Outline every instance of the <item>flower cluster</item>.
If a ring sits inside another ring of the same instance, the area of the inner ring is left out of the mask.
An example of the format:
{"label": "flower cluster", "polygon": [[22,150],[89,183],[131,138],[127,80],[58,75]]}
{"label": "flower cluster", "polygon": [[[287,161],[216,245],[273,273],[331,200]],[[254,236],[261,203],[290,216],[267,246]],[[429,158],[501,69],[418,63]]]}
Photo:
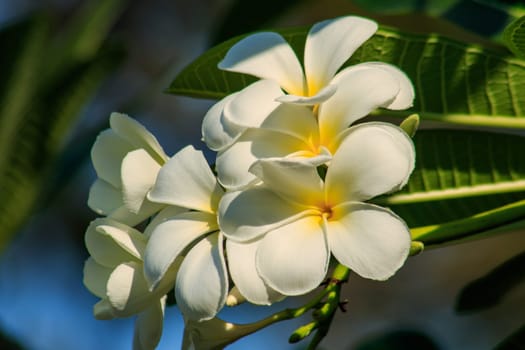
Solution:
{"label": "flower cluster", "polygon": [[[415,94],[410,81],[398,68],[376,61],[340,68],[360,45],[371,37],[378,27],[373,21],[357,17],[343,17],[315,24],[308,33],[304,51],[304,69],[292,49],[281,35],[267,32],[251,35],[236,43],[219,64],[220,69],[254,75],[262,79],[216,103],[204,117],[202,129],[203,139],[209,148],[217,152],[216,177],[201,152],[188,145],[171,157],[167,156],[153,135],[131,118],[114,112],[110,118],[110,128],[99,135],[92,149],[92,159],[98,178],[91,188],[88,205],[104,218],[95,219],[86,230],[85,242],[91,256],[85,264],[84,283],[89,290],[102,299],[94,307],[95,318],[107,319],[137,315],[133,349],[154,349],[160,339],[167,295],[173,288],[177,304],[187,323],[183,348],[207,349],[225,345],[246,330],[215,318],[222,307],[246,301],[260,305],[269,305],[286,297],[305,294],[318,287],[326,276],[331,257],[363,277],[379,280],[388,279],[402,266],[410,251],[410,234],[405,222],[389,210],[366,202],[376,196],[395,191],[405,185],[413,169],[415,154],[411,139],[397,126],[383,122],[354,123],[377,108],[405,109],[411,106]],[[232,333],[230,341],[215,333],[207,340],[198,326]]]}

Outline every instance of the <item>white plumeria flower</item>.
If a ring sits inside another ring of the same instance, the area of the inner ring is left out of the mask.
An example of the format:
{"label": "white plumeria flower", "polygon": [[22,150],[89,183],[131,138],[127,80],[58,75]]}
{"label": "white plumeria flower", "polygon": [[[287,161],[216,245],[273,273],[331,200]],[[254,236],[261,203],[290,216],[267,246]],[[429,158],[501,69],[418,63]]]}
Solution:
{"label": "white plumeria flower", "polygon": [[406,183],[413,168],[415,155],[412,141],[400,128],[385,123],[367,123],[350,128],[348,135],[335,154],[327,171],[325,181],[321,180],[315,167],[308,163],[283,160],[260,160],[253,165],[250,171],[263,180],[263,184],[243,191],[227,193],[221,202],[219,210],[219,220],[223,231],[228,240],[254,245],[253,253],[258,273],[270,287],[285,295],[298,295],[306,293],[317,287],[326,274],[331,253],[342,264],[364,277],[379,280],[387,279],[401,267],[408,255],[411,241],[409,229],[403,221],[390,210],[363,202],[378,195],[397,190]]}
{"label": "white plumeria flower", "polygon": [[374,21],[364,18],[353,16],[348,16],[320,22],[313,25],[307,36],[304,51],[304,73],[300,62],[291,47],[281,35],[273,32],[262,32],[251,35],[241,40],[232,46],[218,66],[220,69],[252,75],[264,79],[275,81],[288,94],[278,97],[278,101],[310,105],[315,105],[328,99],[339,88],[332,81],[338,70],[356,50],[377,31],[377,25]]}
{"label": "white plumeria flower", "polygon": [[379,107],[396,110],[409,108],[413,104],[414,90],[409,78],[396,67],[386,63],[374,62],[361,63],[336,72],[354,51],[376,31],[377,25],[372,21],[363,18],[350,16],[321,22],[313,26],[306,39],[305,52],[305,75],[292,49],[281,36],[275,33],[260,33],[247,37],[233,46],[218,67],[224,69],[254,75],[263,79],[220,101],[210,109],[204,119],[202,129],[203,139],[211,150],[219,151],[216,164],[220,183],[229,190],[241,189],[257,179],[246,170],[258,159],[277,157],[308,158],[312,164],[320,164],[328,162],[342,140],[347,127]]}
{"label": "white plumeria flower", "polygon": [[[224,305],[228,295],[228,274],[223,249],[224,239],[217,222],[217,213],[219,201],[224,193],[218,184],[202,153],[191,146],[187,146],[167,161],[160,171],[155,185],[147,197],[153,202],[185,208],[192,211],[170,213],[170,206],[161,211],[149,227],[147,233],[150,237],[145,253],[145,274],[151,289],[156,290],[157,284],[166,282],[166,274],[177,259],[184,256],[177,277],[171,280],[174,284],[177,303],[182,313],[189,319],[201,321],[213,318]],[[246,264],[242,259],[243,249],[228,250],[228,257],[230,264],[231,277],[239,289],[247,292],[247,299],[263,304],[267,304],[281,297],[278,293],[271,291],[258,276],[254,268],[255,262]]]}
{"label": "white plumeria flower", "polygon": [[201,322],[198,322],[190,320],[185,320],[185,326],[182,346],[182,350],[214,350],[221,349],[242,337],[252,333],[260,329],[261,328],[259,324],[249,324],[245,325],[241,324],[236,324],[224,321],[218,318],[214,318],[209,320]]}
{"label": "white plumeria flower", "polygon": [[91,158],[98,178],[91,187],[88,200],[89,207],[99,214],[104,215],[131,226],[136,225],[160,210],[162,206],[152,203],[146,199],[146,195],[153,185],[159,170],[168,158],[156,139],[144,126],[126,115],[118,113],[112,113],[110,117],[110,128],[100,133],[91,150]]}
{"label": "white plumeria flower", "polygon": [[[86,230],[85,242],[91,257],[86,261],[84,269],[84,284],[92,293],[102,299],[94,307],[94,314],[97,319],[111,319],[119,317],[128,317],[132,315],[138,315],[135,325],[133,345],[133,350],[153,350],[159,342],[162,332],[166,294],[173,286],[168,283],[164,283],[151,293],[143,273],[143,258],[147,243],[147,237],[138,231],[126,225],[107,218],[101,218],[93,221]],[[175,263],[166,275],[174,276],[178,267]]]}
{"label": "white plumeria flower", "polygon": [[[316,166],[328,162],[348,133],[348,126],[367,115],[377,107],[388,107],[402,95],[402,102],[395,102],[398,108],[409,108],[413,100],[413,87],[405,75],[391,66],[377,63],[367,63],[350,67],[333,79],[339,87],[332,97],[313,110],[309,107],[279,103],[273,100],[283,93],[271,80],[261,80],[233,96],[229,97],[210,109],[203,123],[204,139],[212,149],[218,151],[216,166],[220,183],[226,188],[232,190],[240,189],[256,181],[256,177],[247,171],[257,159],[271,158],[282,158],[306,160]],[[216,130],[212,136],[211,130]]]}

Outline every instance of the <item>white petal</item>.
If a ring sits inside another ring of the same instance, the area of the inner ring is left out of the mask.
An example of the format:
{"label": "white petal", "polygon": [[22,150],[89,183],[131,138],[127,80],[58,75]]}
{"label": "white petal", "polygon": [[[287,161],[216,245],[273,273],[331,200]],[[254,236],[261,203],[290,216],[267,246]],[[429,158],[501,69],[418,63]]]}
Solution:
{"label": "white petal", "polygon": [[369,204],[353,202],[341,205],[333,208],[332,215],[327,224],[327,233],[330,249],[338,261],[363,277],[378,280],[384,280],[392,276],[403,264],[408,256],[411,241],[409,228],[399,217],[387,209]]}
{"label": "white petal", "polygon": [[365,64],[371,67],[375,66],[388,72],[397,79],[400,87],[399,91],[394,100],[389,104],[381,107],[393,110],[401,110],[406,109],[412,106],[415,95],[414,88],[411,81],[405,73],[398,68],[392,65],[386,63],[380,62],[368,62]]}
{"label": "white petal", "polygon": [[230,48],[225,57],[218,65],[220,69],[253,75],[260,78],[275,80],[289,93],[299,95],[303,95],[303,83],[304,77],[302,69],[298,59],[294,52],[288,44],[279,34],[270,32],[261,32],[249,36],[238,42]]}
{"label": "white petal", "polygon": [[115,312],[108,299],[102,299],[94,305],[93,310],[94,317],[98,320],[109,320],[118,317],[115,313]]}
{"label": "white petal", "polygon": [[127,153],[134,149],[133,145],[120,137],[112,129],[108,129],[101,132],[98,136],[91,150],[91,156],[92,162],[98,177],[109,183],[116,188],[121,188],[121,183],[120,168],[122,160]]}
{"label": "white petal", "polygon": [[360,46],[374,34],[377,29],[377,24],[369,19],[351,16],[323,21],[316,24],[311,28],[306,39],[304,63],[307,80],[309,95],[313,95],[329,83],[337,71],[343,64],[355,51]]}
{"label": "white petal", "polygon": [[148,286],[142,272],[142,264],[134,262],[127,262],[117,266],[111,274],[107,284],[107,296],[110,303],[114,309],[115,315],[122,317],[126,317],[142,311],[148,307],[161,296],[148,291]]}
{"label": "white petal", "polygon": [[121,191],[117,189],[107,182],[101,179],[97,179],[93,184],[90,189],[88,199],[88,206],[94,211],[98,214],[103,215],[108,215],[119,208],[124,204]]}
{"label": "white petal", "polygon": [[154,350],[158,344],[162,335],[165,306],[166,297],[162,297],[158,302],[154,303],[149,307],[139,314],[135,322],[133,345],[133,350]]}
{"label": "white petal", "polygon": [[96,262],[107,267],[113,267],[125,261],[141,260],[144,251],[146,246],[146,238],[139,232],[132,228],[109,219],[96,219],[89,224],[85,236],[85,243],[89,252]]}
{"label": "white petal", "polygon": [[332,204],[350,201],[363,201],[385,193],[397,190],[406,183],[414,167],[415,155],[413,143],[406,133],[398,127],[391,124],[377,122],[358,125],[351,128],[332,160],[326,176],[326,185],[327,197]]}
{"label": "white petal", "polygon": [[87,289],[92,293],[100,298],[106,298],[106,285],[110,275],[112,273],[112,269],[99,264],[91,257],[86,260],[84,265],[83,274],[83,282]]}
{"label": "white petal", "polygon": [[259,275],[256,268],[256,251],[261,241],[257,240],[244,243],[238,243],[231,240],[226,240],[226,250],[228,258],[228,264],[231,277],[240,294],[250,302],[259,305],[270,305],[274,302],[281,300],[283,296],[268,286]]}
{"label": "white petal", "polygon": [[319,286],[325,277],[327,270],[330,256],[325,236],[322,228],[320,216],[308,216],[271,231],[263,238],[257,250],[256,259],[257,268],[262,278],[275,290],[285,295],[301,295],[309,292]]}
{"label": "white petal", "polygon": [[172,266],[178,256],[197,239],[207,233],[217,230],[216,216],[213,214],[198,212],[184,212],[164,221],[151,230],[151,235],[146,248],[144,256],[144,273],[151,289],[155,288],[159,282],[163,279],[170,266]]}
{"label": "white petal", "polygon": [[232,144],[241,134],[245,129],[244,127],[240,127],[230,122],[224,115],[224,107],[239,94],[235,93],[224,98],[210,108],[210,109],[206,114],[203,120],[201,131],[202,131],[203,140],[209,148],[215,151],[219,151]]}
{"label": "white petal", "polygon": [[147,226],[144,231],[144,235],[149,238],[151,235],[153,230],[160,224],[168,220],[177,215],[187,211],[189,209],[175,206],[168,206],[163,209],[156,215],[152,219]]}
{"label": "white petal", "polygon": [[174,205],[213,213],[222,194],[222,190],[218,184],[215,177],[201,151],[197,151],[191,146],[187,146],[172,157],[160,170],[155,185],[148,195],[148,199],[154,202]]}
{"label": "white petal", "polygon": [[130,211],[125,205],[108,214],[108,218],[112,219],[118,222],[131,226],[135,226],[153,215],[162,209],[166,205],[150,202],[149,200],[145,200],[142,205],[138,213],[134,213]]}
{"label": "white petal", "polygon": [[312,106],[324,102],[334,95],[337,90],[337,85],[326,85],[313,96],[300,96],[288,94],[289,95],[283,95],[280,97],[276,98],[276,101],[284,103],[301,105],[308,106]]}
{"label": "white petal", "polygon": [[138,213],[146,200],[146,195],[155,183],[155,180],[161,167],[144,149],[138,149],[128,153],[124,158],[122,162],[121,173],[123,195],[123,199],[126,206],[132,213]]}
{"label": "white petal", "polygon": [[119,136],[125,139],[137,149],[144,148],[155,160],[161,164],[168,158],[157,140],[145,127],[135,120],[124,114],[113,112],[110,117],[110,126]]}
{"label": "white petal", "polygon": [[265,233],[274,228],[285,224],[309,213],[306,208],[284,200],[272,191],[262,187],[255,187],[243,191],[226,193],[219,204],[219,226],[226,237],[233,240],[241,242],[246,242],[255,238]]}
{"label": "white petal", "polygon": [[316,167],[306,162],[297,161],[292,159],[265,159],[257,161],[250,169],[250,172],[263,181],[264,185],[284,198],[304,206],[316,206],[324,201],[324,193],[323,182],[318,173]]}
{"label": "white petal", "polygon": [[259,127],[270,114],[282,104],[274,100],[284,94],[277,81],[264,79],[256,82],[248,86],[239,92],[224,105],[224,119],[225,119],[241,127]]}
{"label": "white petal", "polygon": [[235,190],[243,188],[258,181],[256,177],[248,171],[251,165],[258,159],[276,157],[284,157],[305,148],[304,142],[292,136],[268,130],[260,129],[249,129],[231,146],[217,155],[216,168],[220,184],[229,190]]}
{"label": "white petal", "polygon": [[322,139],[325,144],[328,144],[335,139],[338,134],[347,128],[357,120],[367,115],[376,108],[387,105],[394,100],[400,89],[398,80],[390,73],[373,65],[369,65],[366,63],[350,67],[338,74],[335,80],[338,86],[337,92],[327,101],[319,107],[319,126]]}
{"label": "white petal", "polygon": [[185,316],[191,319],[199,321],[212,319],[223,306],[227,297],[228,285],[228,281],[225,262],[222,248],[223,242],[222,235],[217,233],[209,236],[203,239],[192,248],[185,257],[178,274],[175,289],[175,293],[178,307]]}

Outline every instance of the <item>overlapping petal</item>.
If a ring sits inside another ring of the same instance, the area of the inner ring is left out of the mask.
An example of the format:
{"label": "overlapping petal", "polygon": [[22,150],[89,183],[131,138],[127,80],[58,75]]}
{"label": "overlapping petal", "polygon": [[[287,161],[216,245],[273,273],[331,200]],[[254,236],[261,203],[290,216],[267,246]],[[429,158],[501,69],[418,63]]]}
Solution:
{"label": "overlapping petal", "polygon": [[155,183],[156,178],[161,166],[143,149],[137,149],[126,154],[122,161],[121,172],[123,199],[127,208],[134,213],[139,213],[146,199],[146,195]]}
{"label": "overlapping petal", "polygon": [[107,267],[99,264],[91,257],[86,260],[84,265],[83,274],[83,283],[89,291],[95,295],[100,298],[105,298],[107,291],[106,287],[107,281],[112,272],[112,268]]}
{"label": "overlapping petal", "polygon": [[301,66],[297,57],[283,37],[276,33],[268,32],[261,32],[247,37],[241,40],[231,47],[225,57],[219,64],[220,69],[253,75],[260,78],[265,79],[275,80],[289,93],[297,95],[302,95],[304,90],[303,84],[304,76]]}
{"label": "overlapping petal", "polygon": [[256,259],[257,270],[261,276],[270,287],[285,295],[299,295],[304,294],[316,288],[323,280],[327,272],[330,254],[319,216],[306,216],[275,229],[268,233],[262,240],[257,250]]}
{"label": "overlapping petal", "polygon": [[101,132],[98,136],[91,150],[91,156],[92,162],[98,177],[103,180],[109,183],[116,188],[121,188],[121,183],[120,164],[125,155],[134,148],[127,140],[120,138],[112,129],[108,129]]}
{"label": "overlapping petal", "polygon": [[149,307],[139,314],[135,322],[133,344],[132,350],[154,350],[158,344],[162,335],[164,315],[166,300],[166,295],[165,297],[160,298],[158,302],[154,303]]}
{"label": "overlapping petal", "polygon": [[222,191],[218,184],[201,151],[197,151],[191,146],[187,146],[172,157],[161,169],[157,177],[156,183],[148,195],[148,199],[154,202],[179,206],[213,213],[219,201]]}
{"label": "overlapping petal", "polygon": [[157,162],[162,163],[168,158],[157,140],[145,127],[135,120],[124,114],[113,112],[110,117],[110,126],[113,131],[123,139],[133,146],[133,148],[137,149],[144,148]]}
{"label": "overlapping petal", "polygon": [[302,205],[313,207],[324,202],[324,190],[323,182],[319,176],[316,167],[306,162],[295,161],[288,159],[265,159],[257,161],[250,169],[250,172],[254,174],[263,181],[265,186],[274,192],[289,200]]}
{"label": "overlapping petal", "polygon": [[256,266],[256,252],[261,240],[256,240],[248,242],[239,243],[231,240],[226,240],[226,249],[228,256],[229,269],[232,280],[242,296],[252,303],[260,305],[269,305],[276,301],[281,300],[284,296],[271,288],[265,283],[259,275]]}
{"label": "overlapping petal", "polygon": [[85,235],[85,243],[88,250],[95,261],[100,264],[107,267],[114,267],[125,261],[140,261],[146,246],[146,239],[140,232],[128,226],[119,223],[110,219],[97,219],[90,223]]}
{"label": "overlapping petal", "polygon": [[186,255],[178,273],[175,288],[175,292],[177,303],[182,313],[188,318],[199,321],[206,320],[213,318],[222,307],[226,300],[228,289],[228,281],[225,261],[223,251],[223,239],[221,233],[216,233],[208,236],[197,243]]}
{"label": "overlapping petal", "polygon": [[88,199],[88,206],[94,211],[98,214],[103,215],[111,215],[111,213],[123,206],[123,202],[122,193],[113,186],[107,182],[101,179],[97,179],[90,188]]}
{"label": "overlapping petal", "polygon": [[307,206],[299,205],[287,201],[268,189],[263,187],[254,187],[243,191],[229,192],[225,194],[219,205],[219,224],[221,229],[226,237],[235,241],[246,242],[258,237],[275,228],[309,214],[311,210]]}
{"label": "overlapping petal", "polygon": [[217,155],[216,168],[220,184],[229,190],[237,190],[259,181],[256,177],[248,171],[252,164],[260,158],[272,158],[276,157],[281,158],[305,148],[304,142],[292,136],[272,131],[260,129],[250,129],[243,134],[236,143],[231,146]]}
{"label": "overlapping petal", "polygon": [[314,95],[323,87],[329,84],[331,80],[337,71],[343,64],[355,51],[360,46],[374,34],[377,29],[377,24],[371,20],[359,17],[352,16],[348,16],[320,22],[313,25],[308,34],[306,40],[304,57],[305,73],[307,78],[308,90],[310,96]]}
{"label": "overlapping petal", "polygon": [[365,123],[351,128],[343,142],[332,160],[326,176],[326,195],[332,203],[340,203],[348,201],[363,201],[399,188],[406,183],[414,167],[415,153],[411,139],[399,128],[391,124],[383,123]]}
{"label": "overlapping petal", "polygon": [[337,135],[346,129],[357,120],[367,115],[372,111],[380,106],[384,106],[392,102],[398,94],[400,89],[398,80],[391,74],[385,70],[363,63],[363,64],[352,66],[347,69],[336,77],[338,87],[338,91],[327,101],[319,106],[319,128],[322,142],[326,144],[333,142]]}
{"label": "overlapping petal", "polygon": [[154,227],[151,231],[150,237],[144,255],[144,271],[145,277],[151,288],[155,288],[159,282],[163,280],[167,271],[174,263],[176,258],[182,254],[193,243],[206,234],[218,229],[215,214],[211,214],[202,212],[184,212],[165,220]]}
{"label": "overlapping petal", "polygon": [[332,208],[332,217],[327,223],[327,235],[330,249],[338,261],[363,277],[378,280],[384,280],[389,278],[401,267],[408,256],[411,241],[409,228],[399,217],[387,209],[366,203],[346,203]]}
{"label": "overlapping petal", "polygon": [[226,118],[224,114],[224,107],[236,97],[239,93],[234,93],[224,98],[210,108],[204,117],[201,129],[203,140],[211,150],[219,151],[229,146],[241,135],[246,128],[236,125]]}

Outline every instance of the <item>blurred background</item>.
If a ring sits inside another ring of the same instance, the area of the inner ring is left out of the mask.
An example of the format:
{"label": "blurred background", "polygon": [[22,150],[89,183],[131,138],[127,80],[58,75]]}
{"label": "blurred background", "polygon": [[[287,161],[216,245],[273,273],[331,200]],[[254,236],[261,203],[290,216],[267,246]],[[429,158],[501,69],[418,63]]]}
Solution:
{"label": "blurred background", "polygon": [[[151,1],[0,0],[0,75],[0,142],[17,144],[6,154],[0,155],[0,165],[6,175],[20,162],[25,170],[21,181],[0,183],[0,202],[19,203],[14,211],[1,213],[0,272],[0,349],[46,350],[51,349],[131,349],[133,318],[99,322],[93,318],[92,307],[97,300],[82,286],[82,270],[87,254],[83,242],[84,229],[96,216],[86,205],[89,187],[96,177],[88,155],[97,133],[108,126],[111,111],[123,112],[137,119],[153,132],[170,156],[188,143],[205,151],[205,146],[200,140],[200,124],[205,113],[214,102],[170,95],[163,92],[181,69],[212,45],[235,35],[261,28],[304,25],[341,15],[358,14],[373,18],[384,24],[419,33],[437,32],[460,40],[478,43],[499,50],[501,30],[524,5],[514,1],[397,1],[395,5],[388,1],[300,0],[255,2],[227,0]],[[519,274],[525,270],[522,255],[525,245],[524,232],[511,232],[491,238],[427,251],[408,260],[404,268],[388,282],[373,282],[352,275],[343,292],[348,300],[346,313],[339,312],[327,337],[322,343],[322,349],[491,349],[524,323],[525,286],[510,279],[514,287],[502,296],[486,278],[475,286],[473,296],[490,296],[492,303],[457,306],[459,296],[471,282],[486,275],[510,257],[520,258],[505,268]],[[280,323],[230,345],[229,349],[304,349],[307,344],[289,345],[286,340],[293,330],[304,323],[300,319]],[[222,311],[220,316],[231,321],[250,322],[286,307],[300,305],[302,299],[290,299],[272,307],[243,306]],[[178,349],[182,339],[182,318],[176,308],[168,308],[163,337],[158,349]],[[25,138],[42,138],[41,147],[27,152]],[[9,115],[25,116],[10,123]],[[16,81],[14,72],[25,73]],[[33,188],[37,182],[42,191]]]}

